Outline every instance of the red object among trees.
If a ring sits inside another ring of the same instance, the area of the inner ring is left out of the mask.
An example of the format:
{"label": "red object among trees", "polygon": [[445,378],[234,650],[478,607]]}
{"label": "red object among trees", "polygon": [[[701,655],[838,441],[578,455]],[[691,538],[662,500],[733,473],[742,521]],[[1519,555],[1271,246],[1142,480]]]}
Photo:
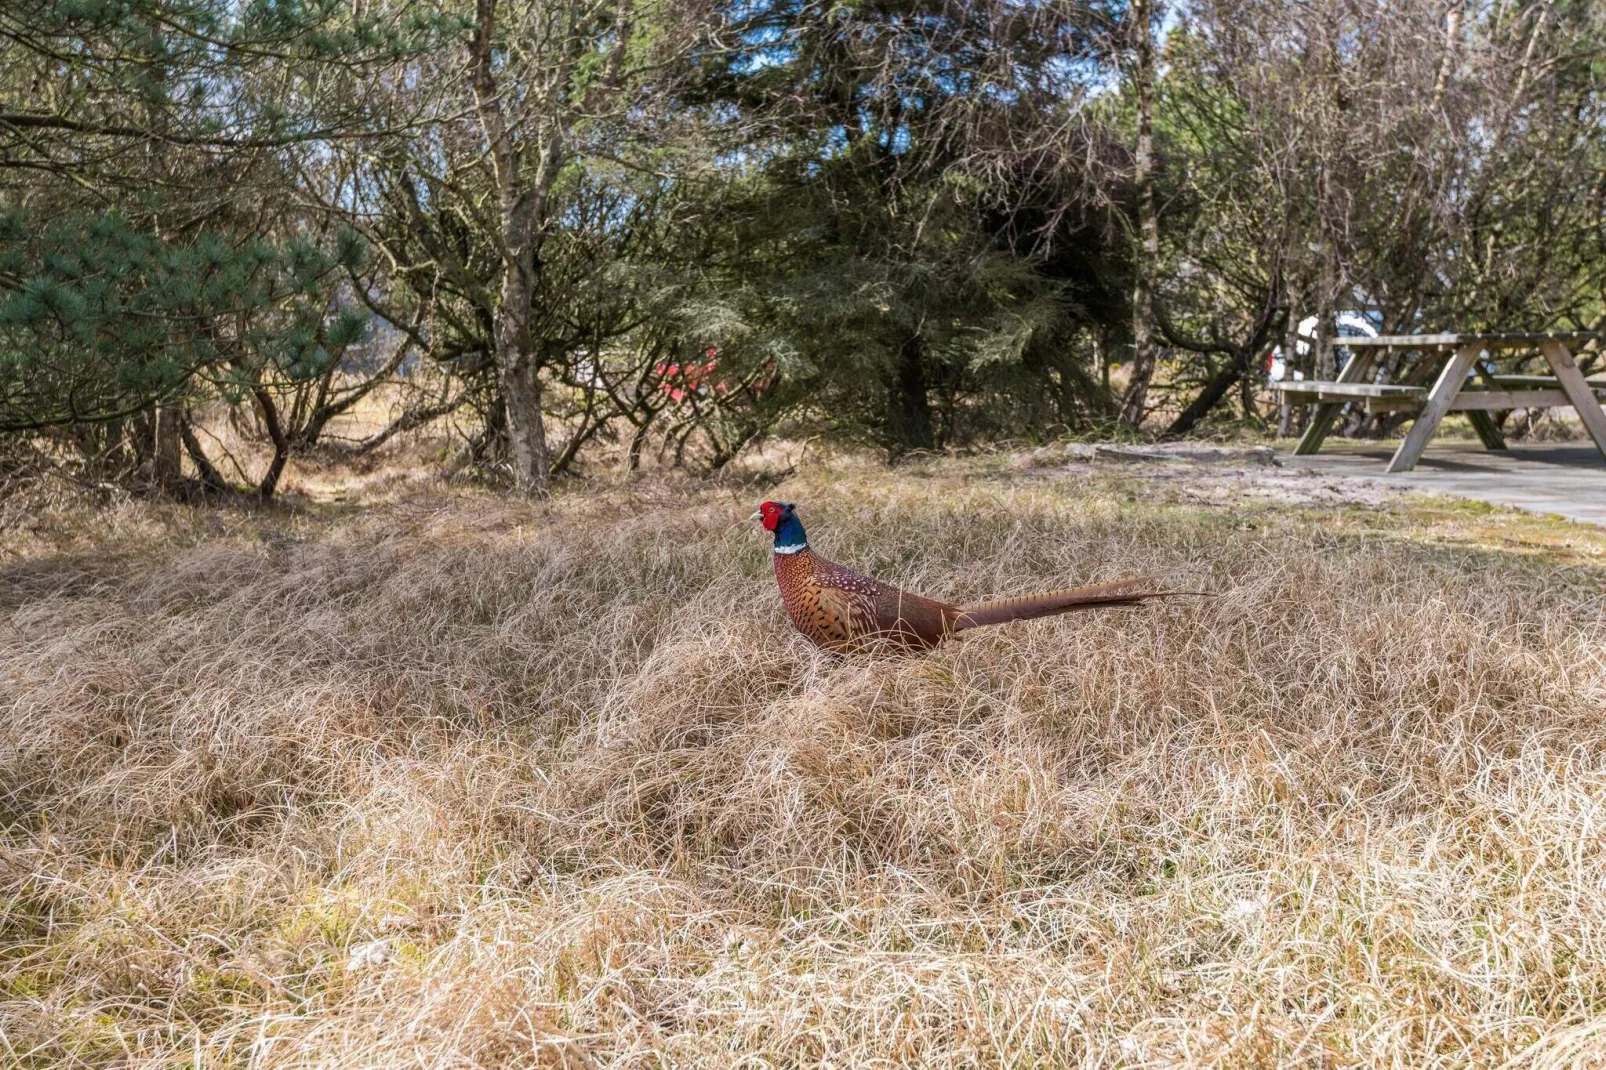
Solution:
{"label": "red object among trees", "polygon": [[[706,396],[711,392],[717,395],[727,394],[738,385],[716,376],[718,365],[718,348],[710,346],[704,352],[704,359],[684,362],[661,362],[655,366],[654,371],[661,379],[660,390],[668,395],[674,403],[681,404],[693,395]],[[763,389],[763,380],[754,384],[754,389]]]}

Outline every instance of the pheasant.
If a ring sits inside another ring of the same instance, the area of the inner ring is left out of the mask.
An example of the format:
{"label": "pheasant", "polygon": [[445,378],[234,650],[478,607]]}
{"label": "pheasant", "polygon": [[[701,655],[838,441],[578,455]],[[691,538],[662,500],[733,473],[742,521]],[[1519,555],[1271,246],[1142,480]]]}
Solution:
{"label": "pheasant", "polygon": [[1142,577],[989,602],[966,608],[912,594],[823,559],[811,552],[794,504],[765,501],[752,516],[774,535],[773,565],[787,612],[798,631],[819,647],[837,653],[862,651],[880,645],[906,651],[928,650],[952,635],[978,627],[1044,617],[1089,607],[1133,604],[1174,593],[1154,590],[1151,578]]}

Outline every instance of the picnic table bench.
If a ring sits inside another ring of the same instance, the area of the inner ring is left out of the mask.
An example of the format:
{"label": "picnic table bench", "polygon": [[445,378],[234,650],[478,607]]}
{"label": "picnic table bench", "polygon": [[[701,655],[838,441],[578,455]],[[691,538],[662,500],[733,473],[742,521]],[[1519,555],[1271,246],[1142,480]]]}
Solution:
{"label": "picnic table bench", "polygon": [[[1606,394],[1606,381],[1586,381],[1568,348],[1603,336],[1601,332],[1522,332],[1352,337],[1334,341],[1354,353],[1334,381],[1284,381],[1273,384],[1289,402],[1316,403],[1310,422],[1294,452],[1302,456],[1317,452],[1342,408],[1352,404],[1368,412],[1406,412],[1414,414],[1412,426],[1386,468],[1391,473],[1411,471],[1445,415],[1453,411],[1466,413],[1483,445],[1490,450],[1506,449],[1504,440],[1490,412],[1524,408],[1573,407],[1602,455],[1606,458],[1606,414],[1598,399]],[[1392,352],[1416,351],[1426,372],[1443,363],[1432,386],[1371,382],[1381,360]],[[1497,374],[1481,358],[1488,354],[1490,364],[1511,351],[1538,349],[1554,373],[1550,376]]]}

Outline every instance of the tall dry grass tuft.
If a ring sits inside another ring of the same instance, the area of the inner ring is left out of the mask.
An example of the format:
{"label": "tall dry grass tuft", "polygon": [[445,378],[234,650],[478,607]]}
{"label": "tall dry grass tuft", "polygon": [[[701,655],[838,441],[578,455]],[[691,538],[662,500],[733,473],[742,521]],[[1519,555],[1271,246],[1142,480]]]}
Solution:
{"label": "tall dry grass tuft", "polygon": [[965,600],[1154,570],[1222,596],[1007,626],[908,660],[836,660],[809,649],[784,623],[760,533],[737,522],[753,504],[713,490],[653,498],[620,492],[536,508],[440,490],[345,514],[168,520],[115,545],[0,564],[0,760],[6,828],[0,844],[0,1050],[11,1065],[483,1066],[841,1065],[1576,1066],[1606,1054],[1606,639],[1599,568],[1560,567],[1493,550],[1423,544],[1334,512],[1166,505],[1135,477],[1011,477],[986,466],[934,465],[894,474],[843,464],[788,483],[820,551],[925,593]]}

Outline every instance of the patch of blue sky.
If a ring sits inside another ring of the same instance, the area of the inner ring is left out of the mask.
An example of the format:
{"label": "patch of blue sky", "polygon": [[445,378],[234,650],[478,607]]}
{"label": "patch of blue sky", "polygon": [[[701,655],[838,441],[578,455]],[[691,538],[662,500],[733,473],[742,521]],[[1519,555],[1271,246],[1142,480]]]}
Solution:
{"label": "patch of blue sky", "polygon": [[751,50],[731,63],[731,70],[737,74],[753,74],[768,68],[782,66],[797,59],[797,51],[794,45],[778,43]]}
{"label": "patch of blue sky", "polygon": [[[731,63],[732,70],[739,74],[750,74],[768,68],[786,64],[797,58],[797,48],[786,39],[783,27],[779,25],[755,24],[743,31],[740,38],[746,51]],[[767,11],[770,5],[759,3],[739,3],[731,6],[732,16],[736,21],[755,18]]]}
{"label": "patch of blue sky", "polygon": [[[1089,50],[1079,55],[1066,55],[1049,60],[1067,79],[1074,78],[1082,86],[1089,97],[1097,97],[1119,89],[1125,81],[1119,65]],[[1161,57],[1166,42],[1171,33],[1183,25],[1192,6],[1189,0],[1181,0],[1177,3],[1162,6],[1156,34],[1156,41]],[[1163,75],[1166,68],[1162,57],[1158,73]]]}
{"label": "patch of blue sky", "polygon": [[740,106],[733,102],[727,101],[718,101],[706,106],[706,116],[709,122],[715,125],[735,125],[743,120],[744,114]]}
{"label": "patch of blue sky", "polygon": [[740,174],[747,171],[753,160],[752,152],[744,149],[735,149],[716,153],[712,158],[711,163],[716,170]]}

